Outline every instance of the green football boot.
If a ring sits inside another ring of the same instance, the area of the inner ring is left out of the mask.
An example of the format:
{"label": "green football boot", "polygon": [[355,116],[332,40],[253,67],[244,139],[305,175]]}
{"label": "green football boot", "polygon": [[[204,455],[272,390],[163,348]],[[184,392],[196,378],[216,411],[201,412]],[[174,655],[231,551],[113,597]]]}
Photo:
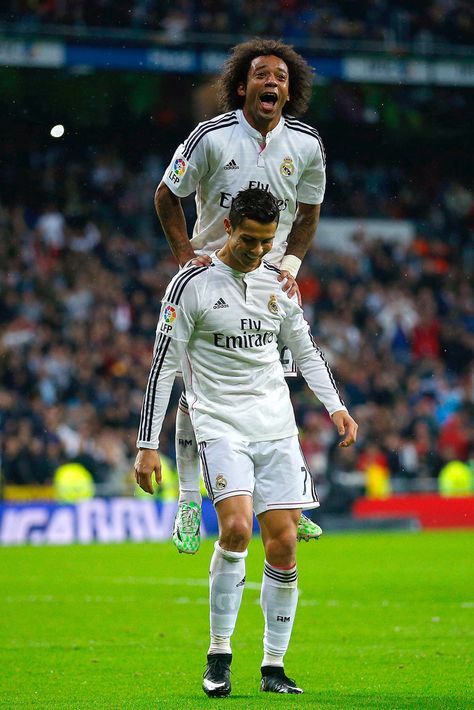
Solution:
{"label": "green football boot", "polygon": [[201,507],[197,504],[192,502],[188,504],[185,503],[179,504],[174,524],[172,538],[173,543],[180,553],[194,554],[198,551],[200,544]]}
{"label": "green football boot", "polygon": [[297,540],[298,542],[302,540],[307,541],[314,539],[317,540],[322,534],[322,530],[319,525],[318,525],[302,513],[298,522],[297,533]]}

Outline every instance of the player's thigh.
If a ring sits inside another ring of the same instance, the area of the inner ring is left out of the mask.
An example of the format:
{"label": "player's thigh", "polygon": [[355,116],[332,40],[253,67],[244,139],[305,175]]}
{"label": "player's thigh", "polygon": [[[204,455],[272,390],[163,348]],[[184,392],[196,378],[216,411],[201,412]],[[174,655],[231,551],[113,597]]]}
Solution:
{"label": "player's thigh", "polygon": [[274,441],[256,443],[253,455],[255,470],[254,509],[257,516],[269,510],[283,510],[308,509],[318,507],[319,503],[311,473],[303,455],[297,435]]}
{"label": "player's thigh", "polygon": [[240,496],[252,497],[254,489],[254,467],[247,443],[223,438],[199,443],[199,453],[203,478],[209,498],[215,506],[221,501],[231,497]]}

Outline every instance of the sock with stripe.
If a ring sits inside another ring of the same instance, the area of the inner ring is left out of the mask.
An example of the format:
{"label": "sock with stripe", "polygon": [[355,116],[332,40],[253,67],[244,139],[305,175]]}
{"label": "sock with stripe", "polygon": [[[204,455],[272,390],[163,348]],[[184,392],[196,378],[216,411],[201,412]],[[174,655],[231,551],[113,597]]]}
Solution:
{"label": "sock with stripe", "polygon": [[271,565],[265,560],[260,602],[265,619],[264,640],[264,657],[261,666],[267,666],[271,665],[283,667],[283,659],[289,644],[295,616],[298,598],[297,579],[297,565],[289,569],[282,569]]}
{"label": "sock with stripe", "polygon": [[210,575],[209,579],[210,591],[210,626],[211,640],[208,653],[231,653],[230,639],[233,633],[242,598],[245,581],[245,559],[248,551],[242,552],[226,551],[216,541],[210,565]]}
{"label": "sock with stripe", "polygon": [[[198,449],[195,434],[192,425],[190,417],[187,411],[187,403],[183,394],[180,399],[176,420],[176,427],[175,444],[177,468],[179,480],[179,503],[189,503],[193,502],[201,506],[201,502]],[[186,407],[186,412],[181,409]]]}

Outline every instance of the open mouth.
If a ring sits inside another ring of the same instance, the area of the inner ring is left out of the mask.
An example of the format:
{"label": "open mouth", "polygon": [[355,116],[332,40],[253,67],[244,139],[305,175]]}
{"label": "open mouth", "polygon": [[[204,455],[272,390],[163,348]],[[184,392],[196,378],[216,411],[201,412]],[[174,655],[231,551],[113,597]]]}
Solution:
{"label": "open mouth", "polygon": [[272,92],[265,92],[260,95],[259,99],[262,107],[266,111],[272,111],[277,102],[278,98],[276,93]]}

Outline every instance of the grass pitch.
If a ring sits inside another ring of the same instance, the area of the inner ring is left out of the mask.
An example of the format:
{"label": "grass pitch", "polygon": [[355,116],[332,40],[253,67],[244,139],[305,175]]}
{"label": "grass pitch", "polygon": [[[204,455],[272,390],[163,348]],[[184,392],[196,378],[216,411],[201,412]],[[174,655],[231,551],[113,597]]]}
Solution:
{"label": "grass pitch", "polygon": [[472,533],[452,533],[325,535],[318,543],[298,544],[301,596],[290,649],[286,657],[286,671],[306,690],[303,696],[278,696],[258,693],[263,620],[258,600],[263,561],[262,547],[257,537],[251,544],[247,567],[247,585],[233,643],[233,692],[229,699],[207,699],[201,691],[201,679],[208,643],[207,573],[213,542],[205,541],[196,557],[180,556],[170,544],[131,544],[111,546],[31,547],[0,549],[0,706],[7,708],[141,710],[159,709],[196,710],[222,704],[232,709],[279,708],[406,710],[474,709],[473,672],[474,585]]}

